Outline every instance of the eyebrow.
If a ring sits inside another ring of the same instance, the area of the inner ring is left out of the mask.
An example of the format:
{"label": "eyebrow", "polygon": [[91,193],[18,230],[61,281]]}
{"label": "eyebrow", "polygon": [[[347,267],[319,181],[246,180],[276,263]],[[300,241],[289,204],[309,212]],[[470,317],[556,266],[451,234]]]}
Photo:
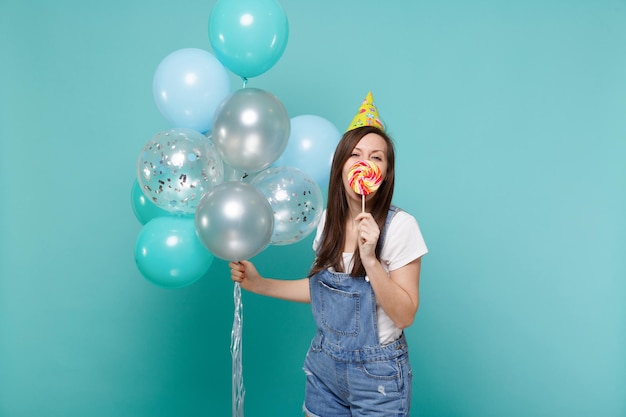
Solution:
{"label": "eyebrow", "polygon": [[[374,149],[373,148],[372,153],[375,152],[380,152],[385,153],[384,150],[380,149]],[[354,150],[363,151],[363,149],[358,147],[355,147]]]}

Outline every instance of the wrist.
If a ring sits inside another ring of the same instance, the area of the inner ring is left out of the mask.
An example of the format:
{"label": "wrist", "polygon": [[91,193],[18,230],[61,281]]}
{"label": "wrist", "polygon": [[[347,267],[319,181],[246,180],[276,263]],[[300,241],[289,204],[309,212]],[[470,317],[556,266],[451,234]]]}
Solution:
{"label": "wrist", "polygon": [[371,268],[375,267],[380,264],[379,260],[375,257],[370,257],[366,258],[362,258],[361,261],[363,265],[366,270]]}

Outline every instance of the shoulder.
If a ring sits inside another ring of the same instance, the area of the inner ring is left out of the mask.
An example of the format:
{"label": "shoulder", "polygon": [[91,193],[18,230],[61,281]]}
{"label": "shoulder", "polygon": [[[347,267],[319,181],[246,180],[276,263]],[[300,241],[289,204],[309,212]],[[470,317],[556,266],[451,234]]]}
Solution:
{"label": "shoulder", "polygon": [[413,233],[418,232],[421,237],[421,233],[417,219],[412,215],[406,211],[402,209],[395,206],[392,206],[391,210],[394,212],[391,220],[386,227],[388,228],[387,233],[392,235],[396,233],[408,232]]}
{"label": "shoulder", "polygon": [[391,206],[391,210],[395,211],[391,224],[395,225],[402,224],[412,223],[417,224],[417,221],[415,217],[406,211],[396,206]]}
{"label": "shoulder", "polygon": [[381,254],[381,258],[388,266],[390,270],[399,268],[422,256],[428,252],[418,221],[413,215],[401,209],[397,209],[397,211],[390,222],[387,227],[385,239]]}

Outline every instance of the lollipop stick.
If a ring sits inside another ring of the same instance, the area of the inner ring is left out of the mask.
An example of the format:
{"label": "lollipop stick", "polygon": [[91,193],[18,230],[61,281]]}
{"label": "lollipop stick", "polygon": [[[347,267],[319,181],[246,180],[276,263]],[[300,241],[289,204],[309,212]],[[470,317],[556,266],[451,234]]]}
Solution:
{"label": "lollipop stick", "polygon": [[362,195],[362,213],[366,212],[365,211],[365,195]]}

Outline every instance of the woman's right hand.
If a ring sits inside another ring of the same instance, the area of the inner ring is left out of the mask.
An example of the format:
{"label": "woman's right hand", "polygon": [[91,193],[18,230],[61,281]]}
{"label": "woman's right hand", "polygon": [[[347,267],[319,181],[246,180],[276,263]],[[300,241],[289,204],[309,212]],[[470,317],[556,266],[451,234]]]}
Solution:
{"label": "woman's right hand", "polygon": [[258,289],[263,279],[255,268],[254,264],[249,261],[246,260],[242,261],[233,261],[228,264],[231,270],[231,281],[240,283],[241,287],[248,291],[254,292],[258,292]]}

